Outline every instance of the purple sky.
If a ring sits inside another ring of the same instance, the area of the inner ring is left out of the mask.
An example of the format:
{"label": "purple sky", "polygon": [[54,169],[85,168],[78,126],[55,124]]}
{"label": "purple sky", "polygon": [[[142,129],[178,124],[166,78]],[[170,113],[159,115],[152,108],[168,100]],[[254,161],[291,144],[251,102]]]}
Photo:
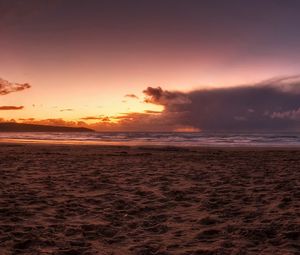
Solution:
{"label": "purple sky", "polygon": [[[94,125],[101,130],[103,123],[111,129],[107,116],[114,126],[128,115],[167,111],[166,106],[144,102],[143,90],[149,86],[155,88],[159,86],[168,91],[180,91],[187,94],[204,89],[226,88],[234,85],[243,86],[253,85],[270,78],[297,75],[300,67],[299,51],[300,47],[300,1],[294,0],[229,0],[225,1],[209,0],[146,0],[87,0],[83,1],[75,0],[0,0],[0,57],[0,76],[2,83],[13,87],[17,84],[30,84],[30,88],[1,96],[0,115],[1,120],[32,121],[47,123],[54,119],[58,123],[65,123],[77,126],[79,121],[90,119],[85,125]],[[195,128],[203,128],[198,120]],[[133,94],[138,97],[123,97],[128,94]],[[160,129],[166,129],[163,124]]]}

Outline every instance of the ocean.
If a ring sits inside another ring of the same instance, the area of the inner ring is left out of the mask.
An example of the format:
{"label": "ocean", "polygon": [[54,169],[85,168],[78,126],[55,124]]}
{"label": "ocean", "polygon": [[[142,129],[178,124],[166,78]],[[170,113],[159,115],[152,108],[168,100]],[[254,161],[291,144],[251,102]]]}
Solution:
{"label": "ocean", "polygon": [[111,145],[148,146],[155,146],[159,145],[164,146],[188,146],[211,147],[284,147],[300,147],[300,133],[214,133],[210,132],[188,133],[162,132],[98,132],[76,133],[58,133],[52,132],[46,133],[40,132],[36,133],[26,132],[0,132],[0,142],[18,142],[41,143],[70,144],[88,144]]}

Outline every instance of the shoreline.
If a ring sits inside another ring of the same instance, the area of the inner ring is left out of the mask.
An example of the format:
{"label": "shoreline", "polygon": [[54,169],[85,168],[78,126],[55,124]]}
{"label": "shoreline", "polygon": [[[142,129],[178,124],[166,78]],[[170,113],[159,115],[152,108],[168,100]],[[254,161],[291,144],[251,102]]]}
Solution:
{"label": "shoreline", "polygon": [[300,150],[300,145],[268,145],[270,146],[262,145],[239,145],[241,144],[232,145],[226,144],[228,145],[179,145],[153,144],[141,143],[119,142],[105,142],[91,141],[87,142],[77,141],[65,141],[43,140],[27,140],[23,139],[18,140],[14,139],[0,139],[0,146],[5,145],[29,145],[36,146],[66,146],[99,147],[116,148],[120,147],[129,148],[161,148],[159,149],[168,148],[182,149],[211,150],[272,150]]}

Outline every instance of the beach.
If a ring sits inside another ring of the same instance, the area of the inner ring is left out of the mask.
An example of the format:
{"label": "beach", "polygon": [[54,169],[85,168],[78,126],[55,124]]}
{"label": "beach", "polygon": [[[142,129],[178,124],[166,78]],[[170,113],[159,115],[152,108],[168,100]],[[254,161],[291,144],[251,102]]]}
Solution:
{"label": "beach", "polygon": [[265,254],[300,254],[300,149],[290,148],[210,148],[168,147],[164,146],[146,147],[27,144],[0,144],[0,255],[22,254],[91,255],[95,254],[112,255],[158,255]]}

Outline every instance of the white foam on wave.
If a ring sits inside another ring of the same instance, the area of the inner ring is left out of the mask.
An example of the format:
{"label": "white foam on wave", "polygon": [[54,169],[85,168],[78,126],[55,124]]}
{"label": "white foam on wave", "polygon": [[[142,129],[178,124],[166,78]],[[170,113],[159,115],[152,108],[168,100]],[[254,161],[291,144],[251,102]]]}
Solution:
{"label": "white foam on wave", "polygon": [[300,133],[208,133],[204,132],[196,133],[158,133],[134,132],[128,133],[124,132],[116,133],[101,132],[89,133],[58,133],[50,132],[46,133],[10,132],[2,132],[0,135],[0,141],[6,141],[6,140],[18,142],[18,141],[41,142],[45,141],[59,143],[71,143],[73,142],[85,144],[91,143],[96,144],[109,144],[132,145],[156,145],[179,146],[275,146],[300,146]]}

